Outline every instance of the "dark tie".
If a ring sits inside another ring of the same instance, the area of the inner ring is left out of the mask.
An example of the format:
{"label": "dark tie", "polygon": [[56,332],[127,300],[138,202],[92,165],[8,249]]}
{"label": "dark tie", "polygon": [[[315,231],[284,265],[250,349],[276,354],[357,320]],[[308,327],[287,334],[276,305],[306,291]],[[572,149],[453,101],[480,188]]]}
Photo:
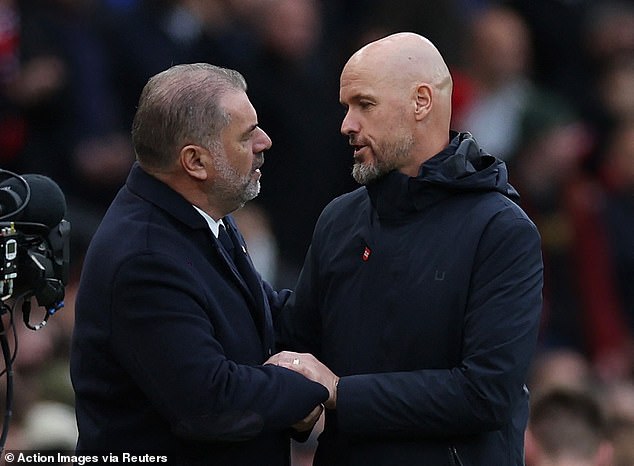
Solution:
{"label": "dark tie", "polygon": [[220,223],[219,228],[218,238],[225,250],[235,262],[235,254],[233,241],[230,238],[223,223]]}
{"label": "dark tie", "polygon": [[228,253],[237,269],[253,295],[258,301],[261,297],[261,290],[257,274],[241,245],[236,237],[233,230],[228,231],[222,222],[219,226],[219,233],[218,237],[223,247]]}
{"label": "dark tie", "polygon": [[265,310],[264,301],[265,297],[259,277],[250,260],[246,250],[242,244],[238,239],[236,230],[230,223],[226,228],[221,221],[218,231],[218,236],[223,248],[227,249],[239,274],[246,284],[256,304],[256,308],[250,307],[251,313],[260,333],[265,350],[270,356],[270,350],[273,346],[272,340],[273,328],[270,317]]}
{"label": "dark tie", "polygon": [[235,235],[235,231],[229,227],[230,231],[220,222],[218,239],[229,254],[240,275],[246,284],[254,299],[259,311],[253,313],[254,319],[259,328],[263,331],[264,319],[262,312],[263,293],[257,273],[253,267],[244,249]]}

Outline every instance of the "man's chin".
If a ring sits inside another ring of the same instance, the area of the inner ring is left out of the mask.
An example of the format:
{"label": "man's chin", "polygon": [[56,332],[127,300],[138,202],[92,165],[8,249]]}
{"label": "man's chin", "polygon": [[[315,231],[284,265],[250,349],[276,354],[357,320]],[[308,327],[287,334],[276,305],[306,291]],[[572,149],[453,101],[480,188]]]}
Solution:
{"label": "man's chin", "polygon": [[261,187],[259,179],[257,180],[252,180],[247,186],[244,192],[244,198],[245,202],[247,202],[254,199],[259,195]]}
{"label": "man's chin", "polygon": [[366,164],[357,162],[353,166],[352,171],[352,175],[355,181],[361,185],[365,185],[379,178],[383,175],[382,171],[375,165]]}

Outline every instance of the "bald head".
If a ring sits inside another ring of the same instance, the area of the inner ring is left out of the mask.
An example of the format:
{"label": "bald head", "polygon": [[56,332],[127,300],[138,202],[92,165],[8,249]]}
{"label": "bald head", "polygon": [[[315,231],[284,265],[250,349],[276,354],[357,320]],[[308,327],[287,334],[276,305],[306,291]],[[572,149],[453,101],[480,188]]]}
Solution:
{"label": "bald head", "polygon": [[360,147],[355,153],[358,170],[378,169],[371,177],[357,177],[365,181],[379,176],[389,169],[397,169],[411,176],[416,176],[422,163],[443,149],[448,144],[451,114],[452,79],[447,66],[439,51],[428,39],[413,33],[397,33],[368,44],[353,54],[344,67],[341,75],[340,90],[340,102],[349,109],[341,129],[343,134],[349,136],[352,145]]}
{"label": "bald head", "polygon": [[404,32],[391,35],[368,44],[353,54],[344,68],[362,67],[373,68],[386,79],[392,79],[406,85],[411,85],[421,82],[431,84],[438,89],[451,93],[452,81],[448,68],[438,49],[426,38],[414,33]]}

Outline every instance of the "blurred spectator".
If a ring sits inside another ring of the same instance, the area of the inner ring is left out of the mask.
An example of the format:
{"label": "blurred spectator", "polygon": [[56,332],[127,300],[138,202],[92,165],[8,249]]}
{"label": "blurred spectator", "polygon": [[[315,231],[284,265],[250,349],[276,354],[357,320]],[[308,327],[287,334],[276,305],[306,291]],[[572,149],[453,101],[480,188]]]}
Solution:
{"label": "blurred spectator", "polygon": [[612,421],[622,420],[634,423],[634,380],[630,378],[625,380],[611,382],[601,387],[601,398],[605,411],[607,417]]}
{"label": "blurred spectator", "polygon": [[62,403],[49,401],[41,401],[36,403],[28,410],[23,423],[23,430],[25,445],[25,449],[38,451],[44,454],[54,454],[58,452],[65,454],[74,450],[78,434],[74,411],[72,407]]}
{"label": "blurred spectator", "polygon": [[601,214],[602,191],[599,184],[582,170],[583,162],[592,146],[592,139],[585,125],[573,115],[556,107],[556,101],[540,101],[523,119],[522,142],[510,169],[510,179],[520,192],[522,205],[532,217],[541,233],[545,268],[544,301],[544,322],[541,341],[546,348],[563,347],[579,351],[591,360],[603,378],[616,378],[629,375],[632,367],[631,339],[633,334],[628,331],[624,309],[619,299],[614,265],[610,259],[610,250],[606,223]]}
{"label": "blurred spectator", "polygon": [[9,41],[13,45],[9,55],[19,57],[17,62],[6,57],[2,105],[0,115],[9,114],[13,136],[22,140],[14,148],[13,159],[9,166],[19,173],[40,173],[52,177],[67,195],[68,217],[73,224],[72,241],[77,246],[73,251],[80,251],[87,241],[107,204],[122,181],[133,158],[127,135],[122,125],[117,100],[112,91],[104,44],[95,26],[93,6],[91,0],[17,0],[13,5],[10,31],[15,37]]}
{"label": "blurred spectator", "polygon": [[610,257],[614,266],[621,303],[625,313],[631,334],[634,334],[634,275],[634,123],[634,119],[625,120],[612,131],[607,138],[605,149],[601,157],[600,175],[607,192],[603,209],[606,222],[611,253]]}
{"label": "blurred spectator", "polygon": [[[46,440],[37,434],[42,432],[39,428],[45,425],[53,429],[59,429],[61,435],[68,423],[57,425],[57,416],[50,417],[44,414],[52,411],[38,409],[47,406],[56,406],[55,412],[72,410],[73,397],[68,368],[68,354],[67,349],[71,336],[64,332],[56,319],[52,317],[47,326],[40,331],[30,330],[23,324],[19,304],[10,317],[7,312],[2,318],[8,342],[9,353],[7,357],[12,357],[13,393],[11,400],[11,408],[6,449],[29,450],[36,448],[35,444]],[[5,416],[8,405],[6,386],[7,376],[4,362],[1,368],[3,375],[0,380],[0,415]],[[45,311],[36,307],[34,302],[31,324],[37,324]],[[11,307],[14,300],[7,300],[4,304]],[[74,415],[69,420],[74,424]]]}
{"label": "blurred spectator", "polygon": [[614,448],[614,458],[611,466],[630,466],[634,465],[634,379],[630,378],[629,379],[610,383],[602,387],[600,393],[602,405],[609,423],[609,436]]}
{"label": "blurred spectator", "polygon": [[555,350],[546,350],[538,353],[533,363],[529,377],[528,386],[534,396],[560,388],[572,389],[585,391],[595,388],[596,382],[592,368],[588,362],[587,358],[579,352],[569,349],[557,349]]}
{"label": "blurred spectator", "polygon": [[239,229],[245,240],[249,249],[249,254],[256,269],[262,276],[264,280],[270,283],[274,283],[278,281],[279,268],[279,253],[278,246],[271,227],[270,220],[262,208],[251,202],[232,214],[238,225]]}
{"label": "blurred spectator", "polygon": [[526,466],[612,466],[613,448],[608,438],[606,421],[599,401],[591,393],[560,388],[543,394],[532,402],[528,427],[526,434]]}
{"label": "blurred spectator", "polygon": [[[595,171],[600,163],[600,151],[613,128],[621,123],[622,119],[630,118],[634,111],[634,76],[632,68],[634,57],[634,3],[628,0],[588,1],[583,24],[581,43],[585,69],[576,75],[580,85],[576,90],[572,90],[572,86],[563,87],[561,91],[569,93],[574,92],[574,102],[581,110],[581,115],[596,132],[598,153],[593,153],[586,164],[590,170]],[[587,92],[591,88],[595,92]]]}
{"label": "blurred spectator", "polygon": [[606,90],[601,84],[601,76],[606,68],[614,61],[634,52],[634,4],[629,0],[592,0],[570,1],[536,0],[507,0],[506,3],[521,15],[530,29],[534,51],[533,77],[536,83],[556,92],[575,105],[575,108],[587,122],[601,127],[605,125],[605,117],[599,95]]}
{"label": "blurred spectator", "polygon": [[634,421],[625,419],[618,419],[613,421],[610,427],[610,437],[614,447],[614,456],[612,466],[630,466],[634,465]]}
{"label": "blurred spectator", "polygon": [[14,0],[0,0],[0,163],[3,169],[16,170],[16,160],[26,141],[26,131],[24,117],[20,111],[18,99],[10,91],[11,86],[17,81],[20,71],[20,51],[19,47],[20,35],[20,22],[18,9]]}
{"label": "blurred spectator", "polygon": [[615,60],[605,67],[602,72],[598,88],[601,101],[607,119],[614,123],[615,122],[634,120],[634,49],[628,54],[623,56]]}
{"label": "blurred spectator", "polygon": [[587,50],[591,65],[593,70],[600,70],[606,65],[624,55],[634,53],[634,4],[627,0],[603,0],[599,1],[588,2],[588,6],[584,20],[584,34],[582,46]]}
{"label": "blurred spectator", "polygon": [[467,128],[487,151],[505,160],[510,160],[515,152],[521,136],[521,125],[524,112],[533,103],[538,90],[531,80],[530,73],[532,56],[530,32],[521,17],[506,7],[493,6],[478,13],[473,19],[469,29],[470,34],[466,44],[467,52],[464,72],[469,80],[471,100],[466,102],[454,111],[454,125],[455,129]]}
{"label": "blurred spectator", "polygon": [[590,6],[594,4],[602,3],[606,0],[506,0],[504,3],[517,12],[531,32],[532,63],[531,76],[537,85],[562,95],[567,101],[577,103],[587,98],[587,79],[588,71],[583,41],[584,31],[584,19]]}
{"label": "blurred spectator", "polygon": [[220,66],[240,67],[236,63],[249,55],[251,43],[234,28],[230,9],[226,0],[137,0],[131,7],[122,10],[111,8],[103,20],[106,38],[109,45],[115,89],[122,102],[126,124],[130,126],[141,90],[149,77],[175,64],[202,62],[208,62]]}
{"label": "blurred spectator", "polygon": [[250,84],[249,94],[258,113],[259,121],[272,136],[273,145],[267,156],[263,172],[265,180],[257,203],[262,206],[271,220],[273,230],[280,246],[281,267],[278,286],[293,286],[309,245],[314,225],[320,212],[328,201],[353,187],[351,175],[352,153],[345,139],[339,132],[341,109],[338,102],[338,70],[333,67],[322,49],[322,13],[318,0],[272,0],[253,12],[258,17],[258,55],[244,69],[244,74]]}
{"label": "blurred spectator", "polygon": [[[555,437],[560,432],[572,443],[576,436],[571,429],[581,428],[581,417],[572,418],[573,404],[570,399],[569,410],[555,410],[556,403],[552,401],[543,401],[560,396],[577,397],[579,393],[594,406],[593,410],[600,406],[606,429],[606,434],[612,444],[614,457],[612,462],[602,463],[612,466],[632,466],[634,462],[634,384],[631,378],[614,381],[601,381],[583,354],[569,350],[555,350],[542,352],[534,362],[528,385],[532,393],[531,419],[526,436],[526,454],[527,466],[542,464],[538,461],[550,456],[553,462],[548,464],[552,466],[562,464],[579,465],[588,464],[579,459],[565,463],[560,463],[551,456],[540,450],[545,445],[540,445],[533,428],[533,418],[541,418],[544,425],[542,435],[547,436],[550,431]],[[559,439],[553,438],[549,443],[552,452],[558,444],[563,452],[563,443],[559,443]],[[588,439],[580,433],[575,442],[580,443]],[[548,415],[544,414],[548,405],[553,410]],[[604,455],[608,456],[608,449],[604,448]],[[544,419],[549,419],[549,425]]]}

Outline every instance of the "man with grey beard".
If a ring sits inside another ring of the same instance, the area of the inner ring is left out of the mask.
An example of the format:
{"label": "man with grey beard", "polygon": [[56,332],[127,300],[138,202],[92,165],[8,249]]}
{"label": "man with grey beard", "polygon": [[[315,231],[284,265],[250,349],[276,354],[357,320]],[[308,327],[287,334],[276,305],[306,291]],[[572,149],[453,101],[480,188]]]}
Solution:
{"label": "man with grey beard", "polygon": [[539,235],[533,223],[517,204],[518,194],[508,183],[505,163],[481,149],[471,134],[450,131],[452,78],[441,54],[428,39],[412,33],[398,33],[371,43],[357,51],[346,64],[340,78],[340,101],[347,110],[340,129],[353,147],[353,177],[364,186],[331,202],[321,214],[295,291],[278,320],[281,344],[290,349],[271,358],[268,362],[292,369],[330,388],[324,428],[315,457],[315,465],[475,465],[518,466],[523,464],[523,438],[528,416],[528,391],[524,383],[536,344],[541,311],[542,265]]}
{"label": "man with grey beard", "polygon": [[172,465],[216,465],[261,464],[289,466],[291,432],[308,431],[316,421],[329,394],[326,388],[292,371],[263,363],[275,350],[272,316],[284,303],[290,292],[275,292],[254,270],[244,242],[230,214],[258,195],[264,151],[271,147],[271,139],[258,125],[257,115],[246,94],[246,83],[238,72],[205,64],[177,65],[151,78],[142,91],[131,134],[138,160],[105,216],[87,251],[76,303],[76,317],[71,353],[71,374],[76,397],[76,409],[79,432],[77,454],[111,454],[158,455]]}

